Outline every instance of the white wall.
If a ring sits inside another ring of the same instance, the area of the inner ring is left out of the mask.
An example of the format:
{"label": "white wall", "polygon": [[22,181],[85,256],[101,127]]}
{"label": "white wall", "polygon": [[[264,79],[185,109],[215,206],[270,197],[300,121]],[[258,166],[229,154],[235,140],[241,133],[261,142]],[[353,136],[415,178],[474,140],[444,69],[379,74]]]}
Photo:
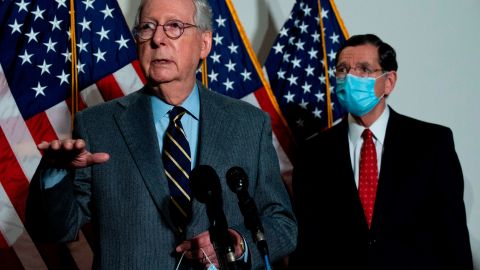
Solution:
{"label": "white wall", "polygon": [[[374,33],[393,46],[397,51],[399,66],[399,79],[395,90],[388,101],[398,112],[423,120],[448,126],[453,130],[457,151],[462,165],[465,178],[465,201],[472,248],[476,270],[480,269],[480,126],[477,121],[480,116],[480,91],[475,83],[480,77],[480,46],[480,0],[441,1],[435,0],[365,0],[361,1],[337,0],[335,2],[350,35],[368,33]],[[261,63],[265,60],[272,43],[294,4],[294,0],[233,0],[235,7]],[[118,0],[131,26],[137,7],[136,1]]]}

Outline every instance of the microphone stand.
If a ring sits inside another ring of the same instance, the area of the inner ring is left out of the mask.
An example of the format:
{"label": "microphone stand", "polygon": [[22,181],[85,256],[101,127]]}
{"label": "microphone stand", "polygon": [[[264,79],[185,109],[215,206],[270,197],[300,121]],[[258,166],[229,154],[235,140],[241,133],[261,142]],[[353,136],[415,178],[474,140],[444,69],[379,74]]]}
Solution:
{"label": "microphone stand", "polygon": [[210,221],[210,225],[209,229],[210,239],[214,247],[219,265],[220,269],[233,270],[238,270],[236,263],[235,256],[235,252],[232,239],[228,232],[228,227],[226,219],[224,213],[211,213],[214,211],[211,207],[207,207],[207,215]]}

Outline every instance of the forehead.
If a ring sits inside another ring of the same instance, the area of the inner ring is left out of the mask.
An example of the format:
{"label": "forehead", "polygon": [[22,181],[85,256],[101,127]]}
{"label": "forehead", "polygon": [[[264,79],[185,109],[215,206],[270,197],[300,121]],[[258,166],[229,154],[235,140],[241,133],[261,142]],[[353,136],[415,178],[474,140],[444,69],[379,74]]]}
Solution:
{"label": "forehead", "polygon": [[338,64],[347,64],[351,66],[354,66],[359,64],[363,64],[367,63],[371,65],[377,64],[379,63],[378,58],[378,48],[373,45],[369,44],[361,45],[351,47],[347,47],[343,50],[339,56]]}
{"label": "forehead", "polygon": [[155,19],[161,21],[172,19],[179,19],[187,22],[192,21],[195,13],[195,8],[194,4],[192,0],[143,0],[143,5],[140,16],[142,18],[146,18]]}

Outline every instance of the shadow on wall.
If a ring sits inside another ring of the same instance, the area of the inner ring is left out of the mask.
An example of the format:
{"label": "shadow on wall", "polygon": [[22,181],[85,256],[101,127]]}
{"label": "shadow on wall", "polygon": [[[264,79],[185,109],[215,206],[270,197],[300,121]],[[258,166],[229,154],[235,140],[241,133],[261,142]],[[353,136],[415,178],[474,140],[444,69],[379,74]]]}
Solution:
{"label": "shadow on wall", "polygon": [[[473,219],[474,214],[472,211],[473,206],[475,203],[475,199],[474,188],[472,185],[471,180],[465,177],[464,182],[464,198],[467,221]],[[476,250],[480,250],[480,236],[474,234],[475,230],[469,226],[469,230],[473,260],[474,269],[480,270],[480,258],[473,252]]]}
{"label": "shadow on wall", "polygon": [[256,24],[266,29],[265,32],[261,31],[261,27],[257,27],[257,30],[250,41],[253,48],[254,44],[261,44],[257,51],[257,55],[259,62],[262,66],[266,60],[269,52],[276,38],[279,31],[276,26],[270,13],[273,10],[267,5],[266,0],[258,0],[257,3],[257,8],[256,10],[258,14],[258,21]]}

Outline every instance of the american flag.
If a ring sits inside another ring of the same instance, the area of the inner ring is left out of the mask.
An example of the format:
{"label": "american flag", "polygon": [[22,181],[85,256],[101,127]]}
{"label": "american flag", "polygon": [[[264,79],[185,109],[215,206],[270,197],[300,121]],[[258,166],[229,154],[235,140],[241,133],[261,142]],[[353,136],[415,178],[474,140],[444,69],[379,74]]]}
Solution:
{"label": "american flag", "polygon": [[209,0],[213,13],[213,40],[212,49],[203,67],[197,74],[199,80],[203,80],[204,84],[213,90],[225,95],[244,100],[264,110],[270,115],[272,122],[273,137],[274,142],[280,162],[281,169],[285,179],[288,183],[288,178],[292,168],[291,162],[292,146],[292,138],[289,129],[272,92],[267,80],[264,77],[263,71],[253,50],[237,15],[234,6],[230,0]]}
{"label": "american flag", "polygon": [[295,3],[288,19],[283,26],[269,53],[265,65],[270,83],[282,112],[286,119],[293,133],[296,142],[300,142],[320,131],[332,125],[334,121],[341,118],[344,114],[335,94],[335,62],[336,52],[348,35],[336,8],[333,0],[302,0]]}
{"label": "american flag", "polygon": [[[63,139],[71,137],[71,114],[77,106],[80,109],[122,96],[139,89],[143,86],[144,81],[136,59],[135,44],[119,6],[115,0],[90,0],[74,1],[74,12],[71,12],[70,1],[64,0],[47,1],[35,0],[0,0],[0,104],[0,269],[90,269],[93,256],[92,251],[84,235],[80,234],[79,241],[66,245],[43,245],[33,242],[23,224],[26,198],[30,181],[41,159],[41,154],[35,145],[44,140]],[[78,72],[78,89],[80,89],[77,105],[72,105],[72,61]],[[74,30],[70,25],[71,15],[75,16]],[[71,41],[76,41],[73,52],[71,45]]]}

